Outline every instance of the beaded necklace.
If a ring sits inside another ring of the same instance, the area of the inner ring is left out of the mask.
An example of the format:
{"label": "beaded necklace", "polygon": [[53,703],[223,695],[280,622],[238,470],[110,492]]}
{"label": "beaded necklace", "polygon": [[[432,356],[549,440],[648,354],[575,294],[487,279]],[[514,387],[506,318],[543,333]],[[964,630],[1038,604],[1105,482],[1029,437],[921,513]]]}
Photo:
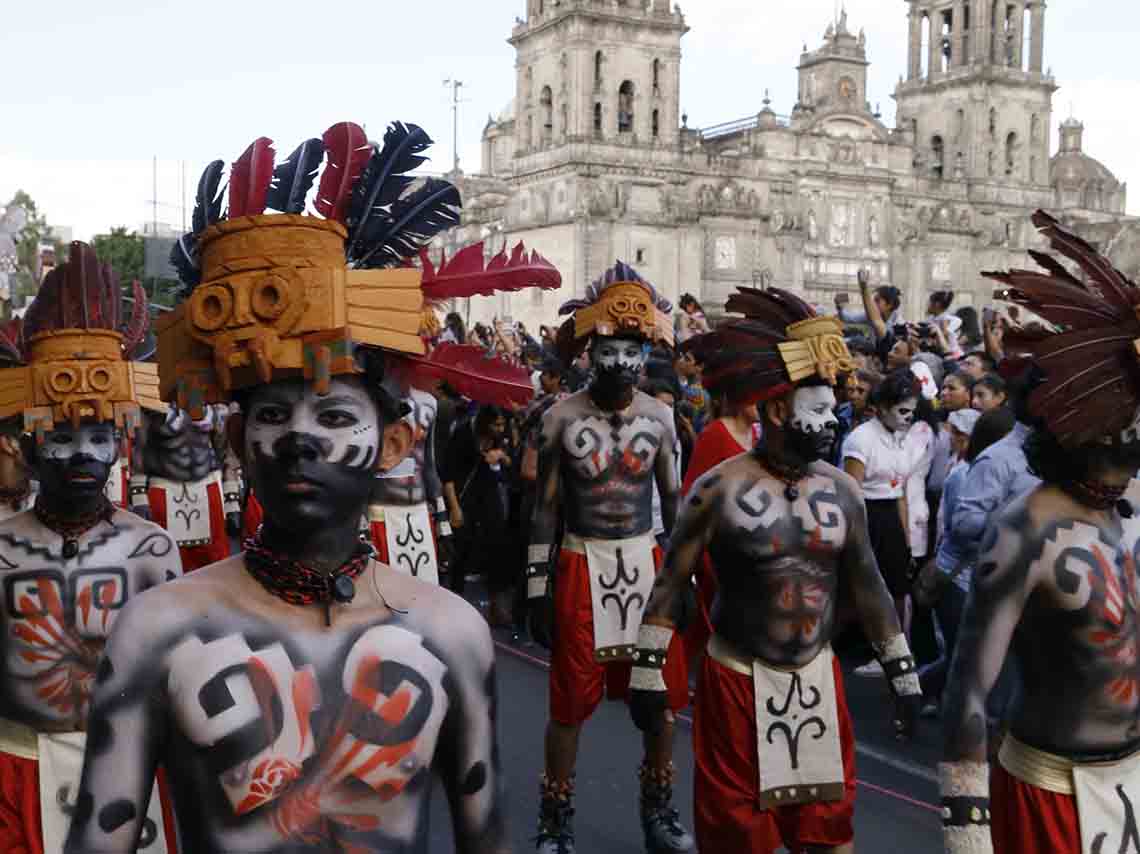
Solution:
{"label": "beaded necklace", "polygon": [[268,592],[291,604],[302,606],[320,603],[325,606],[326,625],[331,626],[331,602],[346,604],[355,598],[355,579],[363,573],[373,555],[373,548],[365,542],[359,543],[355,553],[345,564],[331,572],[321,571],[270,549],[261,542],[260,531],[243,542],[246,569]]}
{"label": "beaded necklace", "polygon": [[79,552],[78,539],[101,522],[109,521],[115,509],[106,496],[101,496],[100,503],[95,510],[75,516],[64,517],[47,509],[44,505],[41,498],[37,498],[33,510],[38,520],[46,527],[61,536],[63,540],[62,555],[64,559],[74,558]]}

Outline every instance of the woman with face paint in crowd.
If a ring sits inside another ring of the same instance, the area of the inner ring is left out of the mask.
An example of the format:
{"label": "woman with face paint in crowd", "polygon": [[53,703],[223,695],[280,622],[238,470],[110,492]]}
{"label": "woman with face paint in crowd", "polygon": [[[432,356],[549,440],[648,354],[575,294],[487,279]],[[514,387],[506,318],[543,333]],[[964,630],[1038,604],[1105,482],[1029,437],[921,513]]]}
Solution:
{"label": "woman with face paint in crowd", "polygon": [[861,484],[867,509],[871,543],[886,583],[895,601],[900,618],[906,627],[906,604],[912,572],[912,554],[909,536],[909,515],[905,493],[907,481],[920,461],[906,443],[907,434],[914,422],[920,393],[916,376],[907,368],[889,374],[872,394],[870,401],[876,416],[852,432],[845,443],[843,453],[844,470]]}

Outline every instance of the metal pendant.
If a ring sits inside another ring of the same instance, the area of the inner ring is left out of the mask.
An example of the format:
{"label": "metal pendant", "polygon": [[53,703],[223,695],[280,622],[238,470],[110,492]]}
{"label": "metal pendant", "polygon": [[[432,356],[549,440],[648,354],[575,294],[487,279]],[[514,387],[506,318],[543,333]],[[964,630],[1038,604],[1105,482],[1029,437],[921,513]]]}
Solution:
{"label": "metal pendant", "polygon": [[340,575],[335,578],[333,585],[333,598],[339,603],[346,604],[352,601],[355,596],[355,584],[352,578],[346,575]]}
{"label": "metal pendant", "polygon": [[799,497],[800,493],[796,485],[792,484],[793,485],[787,485],[784,492],[786,499],[790,502],[795,502]]}
{"label": "metal pendant", "polygon": [[67,538],[63,541],[62,552],[63,559],[71,559],[78,555],[79,549],[79,545],[77,539]]}

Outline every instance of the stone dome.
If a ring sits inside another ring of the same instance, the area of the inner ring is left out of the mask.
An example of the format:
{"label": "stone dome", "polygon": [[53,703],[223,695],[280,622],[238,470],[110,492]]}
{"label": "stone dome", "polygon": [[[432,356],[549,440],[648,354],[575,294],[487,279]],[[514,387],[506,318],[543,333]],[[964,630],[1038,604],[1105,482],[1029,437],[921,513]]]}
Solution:
{"label": "stone dome", "polygon": [[1060,149],[1050,162],[1050,179],[1061,208],[1080,207],[1092,210],[1123,212],[1122,185],[1113,173],[1103,164],[1083,151],[1083,135],[1084,125],[1071,117],[1060,126]]}

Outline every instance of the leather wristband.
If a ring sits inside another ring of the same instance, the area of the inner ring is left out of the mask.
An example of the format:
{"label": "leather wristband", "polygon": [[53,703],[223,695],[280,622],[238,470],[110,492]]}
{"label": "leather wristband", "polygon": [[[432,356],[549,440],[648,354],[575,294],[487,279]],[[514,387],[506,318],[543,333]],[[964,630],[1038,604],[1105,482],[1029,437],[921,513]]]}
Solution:
{"label": "leather wristband", "polygon": [[547,584],[549,569],[549,558],[552,547],[548,544],[531,544],[528,549],[528,559],[525,574],[527,589],[527,599],[531,600],[541,598],[547,595]]}
{"label": "leather wristband", "polygon": [[634,654],[630,685],[633,690],[666,692],[667,688],[663,675],[663,669],[666,660],[668,648],[675,631],[671,625],[643,622],[638,631],[637,648]]}
{"label": "leather wristband", "polygon": [[896,697],[921,696],[922,692],[913,656],[910,651],[905,635],[900,633],[882,644],[874,643],[874,649],[890,685],[892,691]]}
{"label": "leather wristband", "polygon": [[990,811],[988,785],[989,767],[987,763],[971,761],[939,763],[940,786],[942,795],[941,812],[943,822],[945,850],[951,854],[992,854],[992,844],[990,830]]}

